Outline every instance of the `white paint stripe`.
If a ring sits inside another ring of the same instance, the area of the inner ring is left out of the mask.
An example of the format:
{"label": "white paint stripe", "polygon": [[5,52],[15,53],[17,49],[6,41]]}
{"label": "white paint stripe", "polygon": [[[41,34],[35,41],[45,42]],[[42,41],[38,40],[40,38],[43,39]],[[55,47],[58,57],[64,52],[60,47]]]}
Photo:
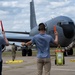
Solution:
{"label": "white paint stripe", "polygon": [[10,68],[10,66],[3,66],[3,68]]}
{"label": "white paint stripe", "polygon": [[51,68],[51,70],[56,70],[67,71],[71,71],[75,72],[75,70],[73,69],[61,69],[55,68]]}
{"label": "white paint stripe", "polygon": [[[64,69],[55,68],[51,68],[51,70],[55,70],[58,71],[56,70],[61,71],[66,71],[75,72],[75,69],[66,69],[62,68]],[[28,67],[27,65],[26,69],[38,69],[35,67]],[[10,66],[3,66],[3,68],[10,68]]]}
{"label": "white paint stripe", "polygon": [[[51,70],[55,70],[58,71],[56,70],[62,71],[66,71],[75,72],[75,69],[66,69],[62,68],[64,69],[56,68],[51,68]],[[37,67],[32,66],[31,68],[31,66],[27,66],[26,69],[37,69]]]}

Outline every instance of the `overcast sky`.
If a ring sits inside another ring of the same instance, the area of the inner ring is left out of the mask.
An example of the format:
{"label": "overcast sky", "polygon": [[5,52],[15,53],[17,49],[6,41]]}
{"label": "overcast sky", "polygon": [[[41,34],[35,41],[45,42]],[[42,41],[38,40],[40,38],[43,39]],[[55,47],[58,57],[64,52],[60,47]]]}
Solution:
{"label": "overcast sky", "polygon": [[[10,32],[10,30],[17,31],[30,31],[30,1],[32,0],[0,0],[0,20],[2,20],[5,30],[9,30]],[[70,17],[75,23],[75,0],[34,0],[35,9],[36,15],[37,24],[41,23],[39,22],[44,22],[53,18],[61,15]]]}

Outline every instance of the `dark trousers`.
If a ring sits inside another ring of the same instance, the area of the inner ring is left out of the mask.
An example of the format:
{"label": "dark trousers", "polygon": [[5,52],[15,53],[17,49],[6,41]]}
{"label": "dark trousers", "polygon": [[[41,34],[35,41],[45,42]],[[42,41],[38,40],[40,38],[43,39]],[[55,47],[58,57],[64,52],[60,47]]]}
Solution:
{"label": "dark trousers", "polygon": [[2,61],[0,61],[0,75],[2,75]]}

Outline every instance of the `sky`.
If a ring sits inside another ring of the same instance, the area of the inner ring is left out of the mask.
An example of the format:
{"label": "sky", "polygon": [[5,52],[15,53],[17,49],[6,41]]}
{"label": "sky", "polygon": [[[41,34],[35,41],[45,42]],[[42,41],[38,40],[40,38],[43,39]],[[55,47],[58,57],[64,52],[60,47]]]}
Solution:
{"label": "sky", "polygon": [[[31,0],[0,0],[0,21],[1,19],[4,26],[5,31],[6,30],[13,31],[28,31],[29,33],[30,29],[30,4]],[[40,22],[46,22],[46,21],[58,16],[65,16],[70,17],[75,23],[75,0],[34,0],[35,11],[36,13],[36,20],[38,25]]]}

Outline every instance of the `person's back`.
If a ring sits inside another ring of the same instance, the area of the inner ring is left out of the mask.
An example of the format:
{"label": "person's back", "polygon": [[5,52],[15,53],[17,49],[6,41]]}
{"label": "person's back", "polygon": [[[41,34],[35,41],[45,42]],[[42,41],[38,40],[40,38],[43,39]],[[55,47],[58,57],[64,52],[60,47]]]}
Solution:
{"label": "person's back", "polygon": [[38,51],[37,56],[39,58],[50,58],[50,43],[53,43],[54,40],[53,39],[50,35],[44,34],[37,34],[39,35],[35,35],[34,37],[35,41],[34,39],[33,41],[36,45]]}

